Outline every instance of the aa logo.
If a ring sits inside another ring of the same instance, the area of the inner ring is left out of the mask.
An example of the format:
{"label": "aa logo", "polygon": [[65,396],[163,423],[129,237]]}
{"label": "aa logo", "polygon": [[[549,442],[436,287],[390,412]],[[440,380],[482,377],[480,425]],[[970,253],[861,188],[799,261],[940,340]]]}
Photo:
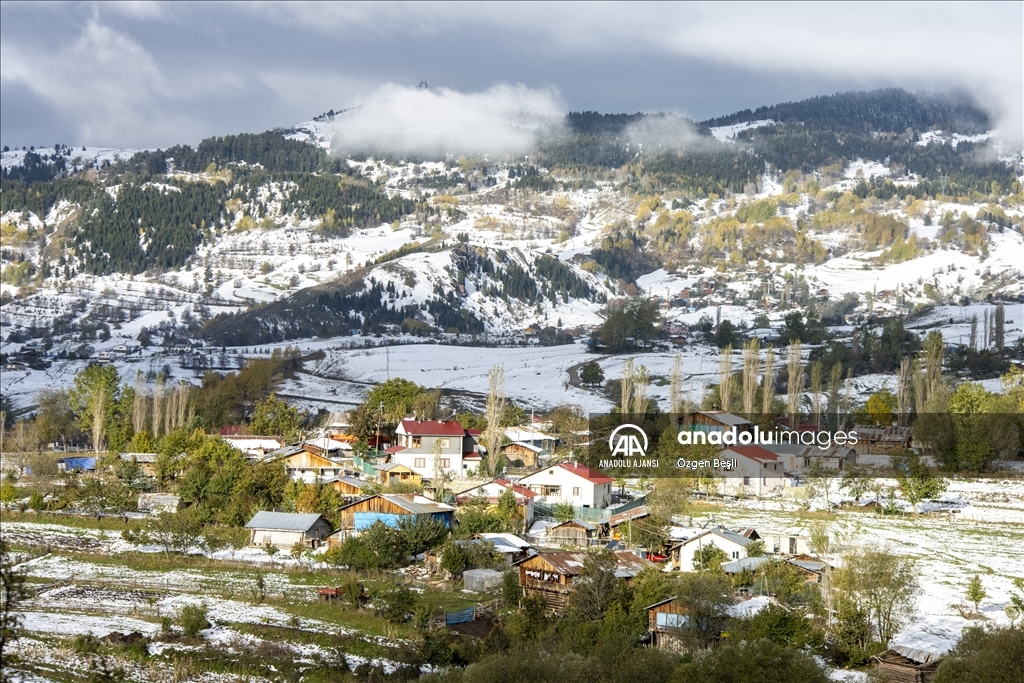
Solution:
{"label": "aa logo", "polygon": [[615,428],[609,436],[609,445],[612,457],[620,456],[629,458],[634,457],[645,457],[648,444],[648,437],[642,428],[632,424],[624,424]]}

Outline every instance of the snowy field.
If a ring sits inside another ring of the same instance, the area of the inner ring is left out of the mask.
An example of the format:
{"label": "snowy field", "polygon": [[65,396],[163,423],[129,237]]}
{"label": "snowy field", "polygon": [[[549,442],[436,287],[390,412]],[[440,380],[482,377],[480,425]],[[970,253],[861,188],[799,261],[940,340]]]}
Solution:
{"label": "snowy field", "polygon": [[[612,406],[598,388],[581,386],[570,370],[594,359],[601,365],[607,379],[618,379],[626,358],[647,367],[653,379],[647,394],[664,409],[668,406],[668,378],[677,353],[682,359],[683,393],[699,403],[707,385],[719,381],[718,349],[702,344],[688,345],[678,350],[617,355],[588,354],[585,341],[554,347],[533,346],[497,348],[424,343],[412,337],[308,339],[256,348],[228,348],[225,355],[235,368],[243,358],[260,356],[293,344],[305,354],[323,350],[325,359],[306,363],[303,372],[284,383],[279,392],[306,409],[345,410],[361,402],[372,385],[397,376],[430,388],[437,387],[463,394],[470,405],[476,405],[487,392],[487,371],[497,364],[505,367],[507,396],[525,409],[543,411],[559,405],[578,405],[588,412],[604,412]],[[75,375],[87,362],[55,360],[48,370],[3,371],[0,386],[19,405],[32,405],[42,388],[69,387]],[[976,315],[980,322],[995,309],[990,303],[964,306],[938,306],[908,322],[908,327],[922,334],[939,329],[947,343],[968,343],[971,318]],[[178,367],[179,357],[153,347],[132,358],[114,360],[123,382],[130,383],[137,372],[157,372],[169,364],[174,381],[199,382],[196,372]],[[860,401],[887,384],[891,390],[895,378],[889,375],[864,375],[853,378],[851,392]],[[1006,344],[1012,347],[1024,333],[1024,304],[1013,303],[1006,305]],[[751,313],[741,307],[721,306],[722,319],[753,324]],[[715,308],[672,316],[682,322],[695,325],[703,315],[715,316]],[[114,335],[109,341],[95,343],[99,351],[111,349],[126,339]],[[982,382],[989,391],[1001,391],[998,378]],[[129,333],[148,318],[123,325]],[[734,370],[741,369],[741,354],[734,353]],[[367,342],[378,346],[362,349]],[[150,313],[154,320],[162,314]]]}

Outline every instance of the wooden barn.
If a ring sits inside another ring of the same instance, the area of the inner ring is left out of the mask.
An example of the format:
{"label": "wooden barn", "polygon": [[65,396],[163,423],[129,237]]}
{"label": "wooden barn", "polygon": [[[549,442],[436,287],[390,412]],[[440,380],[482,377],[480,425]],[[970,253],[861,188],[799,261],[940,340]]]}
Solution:
{"label": "wooden barn", "polygon": [[[558,614],[564,613],[568,605],[568,598],[573,588],[573,582],[582,570],[587,554],[583,552],[556,551],[536,554],[514,563],[519,572],[519,585],[523,596],[538,595],[543,598],[549,610]],[[631,552],[615,552],[617,562],[616,577],[628,583],[644,569],[655,565]]]}
{"label": "wooden barn", "polygon": [[390,526],[397,526],[400,520],[426,516],[441,521],[451,528],[454,522],[454,507],[436,502],[419,495],[377,494],[348,504],[340,508],[340,524],[338,536],[339,541],[351,535],[357,534],[368,528],[378,521]]}
{"label": "wooden barn", "polygon": [[893,646],[892,648],[873,657],[876,664],[876,669],[884,678],[892,683],[930,683],[933,679],[936,670],[944,657],[933,652],[901,646]]}

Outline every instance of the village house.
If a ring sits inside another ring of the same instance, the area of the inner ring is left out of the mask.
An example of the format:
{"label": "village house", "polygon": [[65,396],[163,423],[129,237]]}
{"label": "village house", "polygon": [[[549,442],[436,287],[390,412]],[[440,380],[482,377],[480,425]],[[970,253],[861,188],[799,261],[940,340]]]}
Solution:
{"label": "village house", "polygon": [[156,453],[118,453],[119,460],[124,463],[135,463],[143,475],[149,477],[156,477],[155,463],[158,457]]}
{"label": "village house", "polygon": [[403,419],[395,430],[397,444],[387,450],[391,462],[399,463],[417,473],[424,479],[430,479],[444,474],[452,478],[463,478],[478,467],[480,462],[480,450],[477,441],[478,431],[465,429],[459,421],[447,421]]}
{"label": "village house", "polygon": [[534,517],[533,506],[533,500],[539,495],[526,487],[503,478],[498,478],[460,492],[455,497],[457,507],[464,505],[475,499],[484,499],[489,506],[496,506],[501,497],[505,492],[510,490],[526,524],[531,523]]}
{"label": "village house", "polygon": [[260,511],[245,525],[250,534],[250,546],[275,546],[283,550],[289,550],[298,543],[313,548],[318,547],[332,532],[331,524],[321,515]]}
{"label": "village house", "polygon": [[752,496],[756,497],[779,496],[787,484],[783,463],[776,454],[762,446],[731,446],[720,451],[718,457],[722,459],[735,461],[735,468],[721,471],[721,493],[734,496]]}
{"label": "village house", "polygon": [[725,552],[726,558],[733,560],[743,559],[747,556],[746,547],[751,543],[751,539],[736,532],[720,527],[715,527],[703,531],[670,547],[669,552],[669,569],[687,572],[694,571],[694,558],[707,547],[713,545]]}
{"label": "village house", "polygon": [[[573,582],[582,570],[586,556],[585,552],[556,551],[539,553],[514,563],[519,573],[519,587],[523,596],[537,595],[542,598],[550,611],[560,615],[567,609],[569,596],[573,589]],[[644,569],[655,565],[631,552],[620,551],[614,553],[617,564],[615,574],[617,578],[628,583]]]}
{"label": "village house", "polygon": [[576,507],[605,509],[611,504],[613,478],[600,471],[573,461],[555,464],[520,479],[519,484],[538,494],[537,502],[553,504],[558,503],[569,503]]}
{"label": "village house", "polygon": [[300,445],[291,445],[274,451],[263,458],[263,462],[283,462],[290,478],[294,480],[300,480],[306,483],[313,483],[343,474],[343,468],[341,464],[333,460],[311,452]]}
{"label": "village house", "polygon": [[339,542],[360,533],[379,521],[388,526],[397,527],[402,519],[412,520],[418,517],[428,517],[442,522],[451,529],[454,523],[454,507],[434,501],[419,495],[393,494],[377,494],[347,504],[339,508],[340,516],[340,527],[334,538]]}

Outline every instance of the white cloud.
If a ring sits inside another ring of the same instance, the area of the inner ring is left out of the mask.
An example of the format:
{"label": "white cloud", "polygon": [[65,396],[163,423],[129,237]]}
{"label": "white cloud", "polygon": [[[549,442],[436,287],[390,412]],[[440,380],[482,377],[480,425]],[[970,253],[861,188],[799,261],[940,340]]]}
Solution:
{"label": "white cloud", "polygon": [[73,111],[81,129],[82,139],[114,144],[130,129],[144,123],[143,113],[148,103],[166,87],[165,79],[148,53],[133,39],[91,19],[76,39],[54,53],[39,52],[24,44],[3,45],[3,80],[22,83],[61,110]]}
{"label": "white cloud", "polygon": [[521,85],[496,85],[482,92],[465,93],[446,88],[417,88],[387,83],[370,94],[356,110],[337,119],[332,148],[341,153],[359,151],[425,155],[448,154],[514,154],[526,152],[533,147],[537,129],[559,126],[566,109],[555,90],[533,90]]}
{"label": "white cloud", "polygon": [[789,3],[513,3],[356,3],[297,3],[249,5],[279,21],[321,31],[395,32],[447,36],[466,29],[484,29],[520,35],[522,41],[553,53],[624,53],[649,52],[704,59],[762,72],[862,80],[867,84],[882,81],[915,89],[966,88],[985,103],[1000,120],[1000,127],[1020,137],[1024,123],[1024,65],[1020,56],[1024,51],[1024,6],[1020,3]]}

